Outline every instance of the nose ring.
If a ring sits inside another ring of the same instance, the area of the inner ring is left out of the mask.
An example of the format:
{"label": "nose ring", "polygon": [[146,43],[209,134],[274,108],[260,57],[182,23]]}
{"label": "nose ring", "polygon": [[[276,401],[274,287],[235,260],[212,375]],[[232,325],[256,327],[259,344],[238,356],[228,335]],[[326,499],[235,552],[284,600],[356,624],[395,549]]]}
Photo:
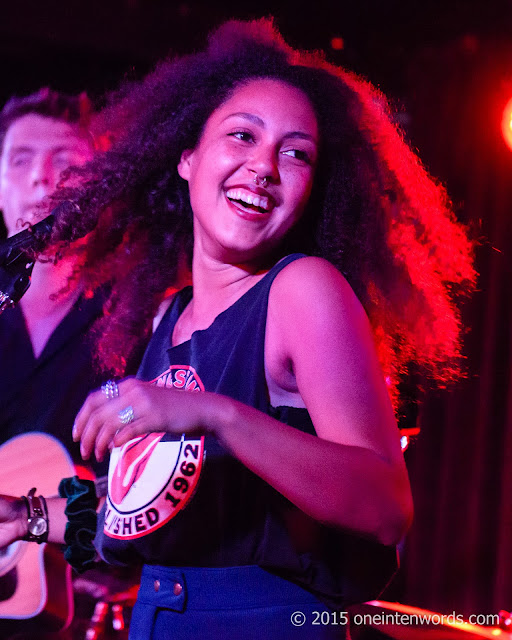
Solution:
{"label": "nose ring", "polygon": [[265,188],[267,185],[268,181],[267,177],[262,177],[264,178],[259,177],[259,176],[255,171],[255,175],[253,181],[256,185],[262,184],[260,185]]}

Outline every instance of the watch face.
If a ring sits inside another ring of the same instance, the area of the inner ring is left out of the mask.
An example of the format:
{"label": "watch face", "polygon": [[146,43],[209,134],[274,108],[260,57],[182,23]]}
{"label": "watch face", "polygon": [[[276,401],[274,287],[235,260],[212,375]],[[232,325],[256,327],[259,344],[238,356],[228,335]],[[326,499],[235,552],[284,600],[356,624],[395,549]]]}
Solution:
{"label": "watch face", "polygon": [[34,517],[29,520],[28,525],[28,529],[31,534],[36,536],[40,536],[46,532],[47,528],[47,522],[44,518],[40,517]]}

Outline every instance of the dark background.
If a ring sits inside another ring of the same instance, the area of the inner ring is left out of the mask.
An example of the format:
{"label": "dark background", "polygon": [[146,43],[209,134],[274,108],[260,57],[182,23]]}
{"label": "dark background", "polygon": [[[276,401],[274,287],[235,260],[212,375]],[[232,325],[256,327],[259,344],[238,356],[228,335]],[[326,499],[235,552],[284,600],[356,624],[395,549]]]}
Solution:
{"label": "dark background", "polygon": [[[428,393],[420,409],[421,435],[407,453],[416,507],[416,519],[405,545],[404,570],[387,595],[414,605],[447,613],[479,614],[512,608],[512,477],[509,457],[512,452],[511,310],[512,155],[501,139],[500,123],[503,107],[512,94],[512,2],[503,0],[365,0],[341,2],[312,1],[309,8],[289,1],[273,5],[265,2],[249,3],[154,0],[22,1],[2,3],[0,10],[0,103],[13,93],[25,94],[45,85],[74,93],[85,89],[97,100],[123,76],[140,77],[163,55],[188,52],[203,45],[208,30],[230,17],[250,18],[273,14],[285,38],[295,47],[324,49],[328,58],[363,74],[385,91],[397,107],[399,120],[430,171],[446,184],[459,219],[469,225],[478,241],[477,265],[480,275],[479,290],[462,312],[469,330],[466,342],[467,376],[456,388]],[[336,52],[331,46],[332,37],[342,37],[345,46]]]}
{"label": "dark background", "polygon": [[[406,93],[408,86],[408,63],[420,50],[467,36],[494,40],[510,38],[512,3],[507,0],[428,0],[406,2],[402,0],[363,0],[352,2],[317,0],[309,7],[293,1],[246,3],[227,1],[220,3],[194,1],[148,0],[47,0],[43,3],[37,0],[2,0],[0,18],[0,56],[3,80],[1,90],[4,97],[13,91],[25,92],[45,82],[69,90],[79,90],[85,85],[97,94],[114,85],[123,72],[142,74],[159,58],[170,52],[187,52],[203,45],[206,35],[212,28],[230,17],[249,18],[274,15],[283,35],[295,46],[324,49],[333,61],[343,63],[364,74],[388,92]],[[345,40],[345,49],[340,53],[330,50],[330,41],[335,35]]]}

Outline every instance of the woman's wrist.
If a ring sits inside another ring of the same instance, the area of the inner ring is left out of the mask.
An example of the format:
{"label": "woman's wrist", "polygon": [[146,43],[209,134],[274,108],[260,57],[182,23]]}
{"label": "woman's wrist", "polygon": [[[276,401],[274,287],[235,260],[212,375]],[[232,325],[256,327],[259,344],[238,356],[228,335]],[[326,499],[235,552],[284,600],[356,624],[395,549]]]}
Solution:
{"label": "woman's wrist", "polygon": [[11,519],[15,527],[16,539],[20,540],[26,537],[28,533],[28,512],[26,499],[22,497],[20,498],[13,498],[11,505],[12,518]]}
{"label": "woman's wrist", "polygon": [[205,430],[215,436],[218,441],[225,447],[230,448],[229,442],[240,427],[240,417],[245,405],[227,396],[211,393],[207,407],[208,414],[205,418],[207,421],[207,426]]}
{"label": "woman's wrist", "polygon": [[206,393],[204,396],[205,401],[202,407],[200,419],[202,428],[205,432],[213,435],[221,442],[224,437],[224,433],[231,423],[236,412],[235,407],[236,401],[229,397],[214,393]]}

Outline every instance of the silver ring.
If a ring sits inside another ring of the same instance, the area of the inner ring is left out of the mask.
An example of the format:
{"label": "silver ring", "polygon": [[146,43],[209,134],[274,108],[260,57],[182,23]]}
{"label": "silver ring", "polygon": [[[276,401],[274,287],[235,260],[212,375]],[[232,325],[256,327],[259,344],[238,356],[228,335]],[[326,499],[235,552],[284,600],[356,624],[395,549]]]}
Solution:
{"label": "silver ring", "polygon": [[125,425],[129,424],[134,421],[135,417],[133,408],[130,404],[129,406],[122,410],[118,413],[118,418],[122,425]]}
{"label": "silver ring", "polygon": [[268,178],[266,177],[260,178],[258,174],[255,171],[255,175],[253,181],[256,185],[257,185],[261,184],[264,188],[267,186]]}
{"label": "silver ring", "polygon": [[106,383],[101,386],[101,390],[108,400],[114,399],[119,396],[119,390],[118,386],[116,382],[112,380],[108,380]]}

